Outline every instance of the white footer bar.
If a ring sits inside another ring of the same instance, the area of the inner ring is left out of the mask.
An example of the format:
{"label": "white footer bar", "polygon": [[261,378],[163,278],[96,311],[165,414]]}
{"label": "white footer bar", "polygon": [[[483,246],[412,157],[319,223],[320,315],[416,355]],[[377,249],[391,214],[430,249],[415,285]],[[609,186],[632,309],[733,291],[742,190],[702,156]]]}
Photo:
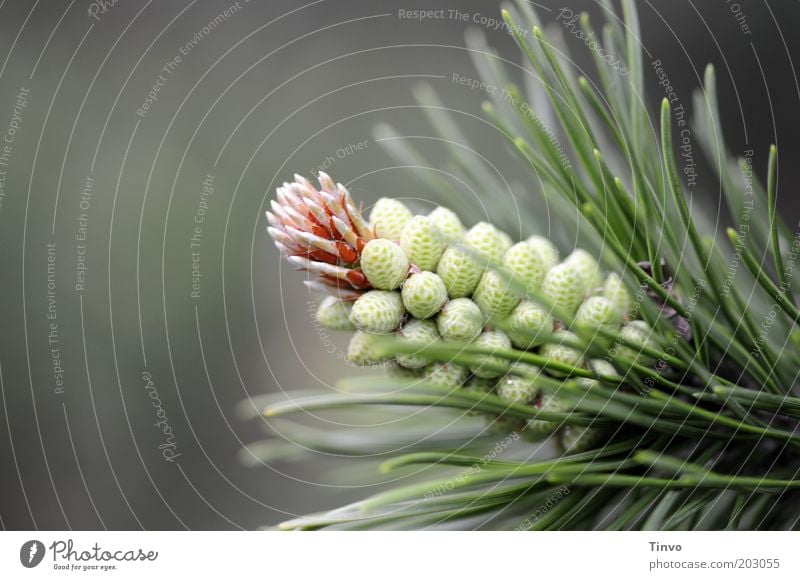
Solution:
{"label": "white footer bar", "polygon": [[223,575],[230,580],[288,578],[368,580],[447,578],[493,580],[508,578],[573,578],[585,573],[587,578],[639,579],[643,578],[766,579],[800,578],[800,533],[766,532],[562,532],[542,533],[510,532],[333,532],[311,533],[251,532],[1,532],[0,537],[0,578],[70,577],[75,578],[165,578],[190,573],[206,578]]}

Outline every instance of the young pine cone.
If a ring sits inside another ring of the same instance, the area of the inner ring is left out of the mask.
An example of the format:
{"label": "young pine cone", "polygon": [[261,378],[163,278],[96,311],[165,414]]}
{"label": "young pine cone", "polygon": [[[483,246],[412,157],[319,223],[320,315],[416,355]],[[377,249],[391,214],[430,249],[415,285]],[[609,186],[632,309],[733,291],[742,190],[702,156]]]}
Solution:
{"label": "young pine cone", "polygon": [[[560,379],[566,374],[547,367],[541,369],[496,356],[482,355],[468,368],[453,362],[432,362],[425,358],[424,347],[439,341],[470,343],[495,351],[516,349],[539,354],[561,363],[611,375],[619,374],[608,361],[586,361],[583,353],[565,342],[577,341],[576,332],[600,328],[652,347],[649,327],[641,320],[629,320],[633,299],[615,272],[604,276],[597,261],[586,251],[578,248],[560,262],[557,248],[546,238],[536,235],[517,243],[493,225],[482,221],[467,230],[453,211],[439,206],[426,215],[415,215],[400,201],[383,197],[374,205],[368,222],[343,186],[320,172],[318,189],[302,176],[280,187],[268,213],[269,232],[280,252],[298,269],[309,272],[308,287],[327,293],[316,312],[317,323],[332,330],[353,332],[347,359],[360,367],[388,363],[397,376],[411,376],[450,388],[474,388],[474,384],[511,402],[541,406],[545,409],[565,408],[554,393],[542,398],[531,378],[543,372]],[[392,360],[379,359],[373,351],[374,336],[396,333],[400,340],[419,346],[419,352],[397,356]],[[565,447],[572,449],[591,439],[588,433],[541,421],[531,421],[526,430],[542,435],[561,430]],[[507,279],[492,267],[501,264],[519,286],[544,295],[559,312],[567,312],[573,321],[571,327],[556,319],[548,307],[514,291]],[[617,351],[645,365],[653,361],[629,346],[618,346]],[[592,379],[580,379],[586,387],[597,383]],[[597,333],[596,340],[607,340]]]}

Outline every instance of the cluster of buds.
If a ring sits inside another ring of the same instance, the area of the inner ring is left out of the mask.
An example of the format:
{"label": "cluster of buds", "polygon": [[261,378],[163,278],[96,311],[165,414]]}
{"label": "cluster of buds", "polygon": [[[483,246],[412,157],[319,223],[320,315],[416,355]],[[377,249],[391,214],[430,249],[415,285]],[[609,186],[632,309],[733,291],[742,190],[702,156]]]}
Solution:
{"label": "cluster of buds", "polygon": [[[424,347],[439,341],[453,341],[487,348],[536,352],[555,361],[609,375],[617,374],[613,366],[605,360],[589,360],[575,346],[577,330],[604,328],[646,345],[651,331],[644,321],[630,319],[632,298],[616,274],[604,275],[594,257],[578,248],[561,261],[556,247],[547,239],[537,235],[516,243],[492,224],[483,221],[466,230],[455,212],[440,206],[426,215],[415,215],[400,201],[388,198],[378,199],[366,221],[345,187],[320,172],[318,189],[302,176],[280,187],[267,215],[275,245],[296,268],[309,272],[308,287],[328,293],[315,312],[318,323],[332,330],[354,332],[348,347],[348,360],[359,366],[385,365],[397,373],[447,387],[491,392],[510,402],[532,404],[547,410],[564,410],[564,403],[556,394],[543,394],[535,385],[542,369],[496,356],[480,356],[471,367],[425,359]],[[578,450],[596,442],[595,431],[533,420],[520,429],[533,439],[557,433],[566,450]],[[420,353],[398,354],[387,360],[375,347],[375,336],[391,334],[420,347]],[[545,297],[548,303],[571,317],[570,327],[553,316],[551,310],[511,288],[509,273],[516,289],[522,286]],[[551,377],[563,377],[555,371],[546,371]],[[505,275],[492,268],[502,264]],[[630,357],[639,354],[628,348]]]}

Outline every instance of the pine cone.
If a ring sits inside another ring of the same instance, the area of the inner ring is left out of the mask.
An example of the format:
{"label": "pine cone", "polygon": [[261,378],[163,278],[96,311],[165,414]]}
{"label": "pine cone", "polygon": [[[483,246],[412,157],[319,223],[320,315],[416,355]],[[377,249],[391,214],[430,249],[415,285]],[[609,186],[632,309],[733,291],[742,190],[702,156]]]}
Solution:
{"label": "pine cone", "polygon": [[343,185],[335,183],[327,174],[320,172],[318,178],[322,190],[317,190],[310,181],[299,175],[294,175],[295,181],[279,187],[267,215],[270,226],[268,230],[281,254],[298,269],[314,274],[314,279],[304,283],[311,288],[326,291],[345,299],[354,299],[372,287],[360,267],[361,255],[365,245],[376,237],[373,230],[366,221]]}
{"label": "pine cone", "polygon": [[[300,176],[279,188],[268,217],[276,246],[296,267],[313,273],[316,279],[306,284],[338,296],[325,298],[317,313],[317,321],[330,330],[355,331],[348,349],[348,361],[365,367],[385,362],[396,373],[413,373],[418,379],[455,389],[481,379],[505,401],[542,405],[544,409],[562,408],[560,397],[548,395],[542,403],[530,374],[546,373],[552,378],[563,378],[565,374],[550,368],[543,370],[488,354],[476,356],[470,368],[451,361],[429,361],[421,350],[438,340],[471,343],[488,349],[532,351],[563,364],[617,374],[607,361],[584,361],[583,353],[559,341],[559,337],[575,341],[579,338],[545,307],[514,292],[507,280],[491,267],[501,262],[519,284],[541,292],[554,304],[574,316],[572,331],[599,328],[620,332],[635,343],[651,344],[647,324],[630,318],[631,297],[616,274],[604,278],[596,260],[584,250],[577,249],[559,263],[557,250],[549,240],[536,235],[514,245],[506,234],[487,222],[481,222],[466,231],[454,212],[439,206],[427,216],[415,216],[399,201],[383,197],[374,208],[367,224],[345,188],[323,173],[319,173],[320,191]],[[374,353],[375,335],[396,333],[400,341],[418,346],[421,351],[384,358]],[[541,436],[563,431],[562,426],[539,419],[527,428],[518,420],[504,420],[493,415],[487,418],[498,428],[518,429]],[[646,364],[653,362],[634,349],[619,346],[617,351]],[[580,382],[590,388],[597,382],[587,377]],[[497,324],[501,329],[486,328],[486,324]]]}

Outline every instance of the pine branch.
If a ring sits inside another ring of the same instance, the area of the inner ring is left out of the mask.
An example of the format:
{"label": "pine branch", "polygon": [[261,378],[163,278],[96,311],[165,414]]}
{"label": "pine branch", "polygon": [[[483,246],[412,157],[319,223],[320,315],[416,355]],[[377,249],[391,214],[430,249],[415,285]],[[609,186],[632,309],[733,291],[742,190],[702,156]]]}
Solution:
{"label": "pine branch", "polygon": [[[281,524],[284,529],[383,529],[448,527],[526,529],[796,529],[800,523],[800,401],[795,395],[800,354],[777,337],[797,337],[798,306],[784,248],[794,240],[776,212],[778,152],[771,146],[765,188],[753,177],[754,191],[764,202],[751,213],[752,236],[742,223],[745,193],[735,174],[742,169],[723,144],[713,66],[706,69],[703,90],[694,93],[694,129],[718,176],[735,223],[728,230],[729,246],[714,238],[692,203],[693,190],[683,183],[672,139],[672,110],[665,99],[658,114],[660,137],[650,135],[635,1],[623,0],[621,18],[608,0],[601,1],[607,16],[601,35],[604,51],[623,56],[627,76],[593,53],[598,80],[575,74],[561,42],[546,35],[531,3],[517,1],[501,14],[519,46],[527,79],[523,89],[513,84],[505,63],[476,31],[467,36],[476,67],[486,82],[505,91],[481,106],[486,120],[530,174],[530,209],[545,201],[567,231],[582,232],[586,245],[560,260],[555,246],[538,235],[516,243],[495,226],[481,222],[468,229],[445,207],[419,217],[397,201],[383,198],[366,220],[344,187],[320,173],[320,190],[299,176],[281,188],[269,218],[275,243],[294,265],[310,273],[310,286],[333,294],[322,301],[316,318],[324,327],[353,333],[348,358],[355,364],[385,366],[387,376],[345,380],[336,394],[304,391],[283,400],[265,400],[265,416],[301,439],[310,453],[385,454],[380,474],[401,473],[410,479],[353,505]],[[516,218],[493,197],[502,187],[490,159],[475,154],[447,106],[428,86],[414,90],[435,135],[466,185],[481,194],[499,224],[513,224]],[[375,134],[402,166],[415,167],[430,195],[458,205],[459,191],[431,169],[411,138],[385,124]],[[353,432],[310,429],[299,420],[303,413],[403,416],[410,408],[422,424],[387,424]],[[276,458],[287,450],[265,447],[252,450],[257,457]],[[580,29],[598,39],[587,15],[582,14]],[[461,207],[462,218],[477,217],[477,211]],[[523,221],[537,224],[533,210]]]}

